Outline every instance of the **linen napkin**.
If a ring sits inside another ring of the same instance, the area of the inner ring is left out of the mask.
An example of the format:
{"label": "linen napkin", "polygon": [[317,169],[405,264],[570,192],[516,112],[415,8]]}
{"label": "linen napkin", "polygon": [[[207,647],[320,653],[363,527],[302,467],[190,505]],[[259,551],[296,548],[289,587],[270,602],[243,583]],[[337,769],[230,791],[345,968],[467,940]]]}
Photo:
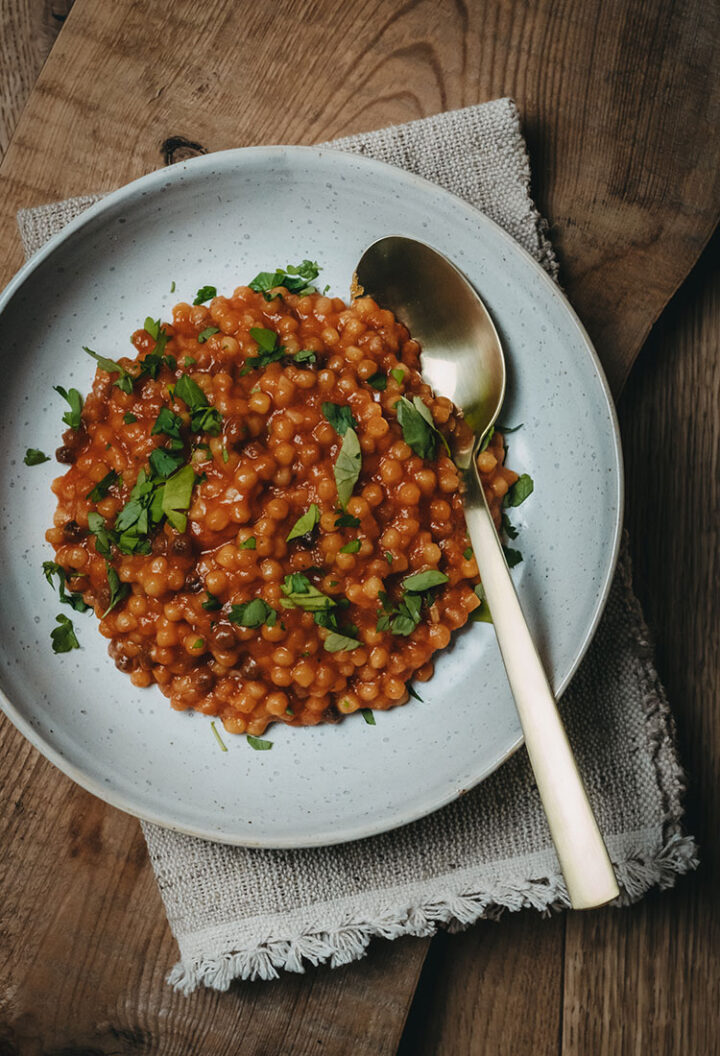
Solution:
{"label": "linen napkin", "polygon": [[[387,834],[343,845],[294,851],[246,849],[211,843],[143,822],[148,849],[181,958],[168,980],[187,994],[201,983],[224,991],[234,978],[271,979],[282,970],[303,971],[304,963],[340,965],[362,956],[372,938],[432,934],[441,923],[455,929],[508,910],[566,908],[569,901],[525,752],[523,748],[480,786],[434,815]],[[697,864],[695,841],[682,830],[684,778],[676,754],[672,716],[653,664],[647,628],[632,589],[629,560],[624,546],[609,601],[591,648],[561,702],[561,710],[621,886],[620,905],[637,899],[654,884],[664,888]],[[557,279],[557,264],[544,223],[530,198],[530,166],[515,104],[504,99],[325,144],[395,164],[435,182],[470,202],[500,224]],[[19,212],[18,221],[28,256],[99,196],[89,196]]]}

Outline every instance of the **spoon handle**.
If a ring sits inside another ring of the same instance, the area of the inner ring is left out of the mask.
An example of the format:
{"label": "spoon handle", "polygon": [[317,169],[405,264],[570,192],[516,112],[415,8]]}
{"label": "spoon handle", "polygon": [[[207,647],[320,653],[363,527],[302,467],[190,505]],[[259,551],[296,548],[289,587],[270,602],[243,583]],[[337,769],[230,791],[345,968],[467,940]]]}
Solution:
{"label": "spoon handle", "polygon": [[573,908],[580,909],[602,905],[619,895],[618,886],[608,854],[589,802],[549,684],[523,614],[475,467],[473,463],[466,472],[465,516],[487,601],[492,617],[499,646],[523,730],[527,749]]}

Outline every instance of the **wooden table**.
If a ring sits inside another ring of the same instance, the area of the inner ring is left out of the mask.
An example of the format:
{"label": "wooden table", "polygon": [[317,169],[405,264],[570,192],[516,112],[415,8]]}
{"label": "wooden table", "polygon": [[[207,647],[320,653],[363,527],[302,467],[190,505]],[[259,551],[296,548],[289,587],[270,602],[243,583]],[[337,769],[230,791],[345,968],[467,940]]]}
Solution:
{"label": "wooden table", "polygon": [[204,991],[182,999],[163,980],[176,955],[136,821],[91,798],[45,762],[4,719],[0,724],[0,924],[0,1054],[325,1054],[436,1056],[675,1054],[707,1056],[720,1051],[720,919],[717,835],[720,818],[720,625],[717,602],[720,283],[716,240],[701,254],[716,225],[720,202],[717,65],[718,10],[703,0],[536,0],[357,0],[280,0],[273,5],[195,0],[77,0],[53,46],[52,41],[70,7],[68,0],[0,0],[0,152],[5,152],[0,200],[0,279],[5,282],[22,261],[13,215],[18,207],[116,186],[176,157],[184,140],[209,150],[266,142],[314,142],[508,94],[518,100],[533,160],[535,197],[550,222],[566,288],[596,342],[617,393],[644,343],[620,404],[627,465],[627,523],[631,530],[638,591],[657,637],[658,665],[675,709],[682,755],[690,771],[689,826],[701,840],[703,865],[668,894],[652,894],[635,908],[540,918],[531,911],[480,924],[463,935],[375,944],[364,961],[334,971],[320,969],[269,984],[238,984],[227,995]]}

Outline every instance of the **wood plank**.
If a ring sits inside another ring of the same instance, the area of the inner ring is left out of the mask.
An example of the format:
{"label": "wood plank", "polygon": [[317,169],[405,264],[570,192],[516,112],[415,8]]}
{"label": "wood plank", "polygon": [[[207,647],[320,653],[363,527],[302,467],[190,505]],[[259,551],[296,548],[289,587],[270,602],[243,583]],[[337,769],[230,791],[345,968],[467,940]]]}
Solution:
{"label": "wood plank", "polygon": [[72,5],[72,0],[0,0],[0,90],[0,162],[4,155],[20,114],[34,85],[40,70]]}
{"label": "wood plank", "polygon": [[691,776],[688,828],[700,838],[702,866],[694,876],[680,880],[674,892],[649,898],[634,909],[568,916],[565,982],[564,1054],[591,1053],[595,1056],[679,1056],[717,1053],[720,1036],[720,898],[718,894],[720,805],[720,610],[718,606],[720,506],[720,418],[717,400],[720,384],[717,344],[720,330],[720,236],[716,238],[697,271],[660,324],[629,383],[620,408],[627,465],[628,507],[637,589],[657,638],[658,666],[676,716],[682,755]]}
{"label": "wood plank", "polygon": [[[23,115],[0,174],[0,276],[4,281],[21,261],[13,216],[17,207],[96,189],[108,189],[164,163],[163,143],[179,135],[213,149],[259,142],[312,142],[512,92],[526,115],[542,204],[550,209],[566,266],[565,280],[619,380],[645,331],[703,244],[716,211],[717,141],[695,117],[716,107],[710,63],[703,61],[713,14],[697,0],[682,8],[667,0],[649,9],[637,0],[595,0],[581,4],[504,0],[493,8],[448,0],[364,0],[340,7],[329,0],[281,1],[270,10],[247,2],[176,0],[170,17],[160,0],[141,5],[128,0],[78,0]],[[175,954],[157,899],[134,823],[73,788],[3,725],[3,758],[8,760],[4,805],[15,801],[16,785],[37,815],[20,823],[4,810],[7,904],[0,911],[8,936],[0,963],[1,1029],[23,1032],[38,1049],[93,1045],[99,1052],[143,1046],[157,1052],[185,1052],[190,1038],[209,1037],[207,1052],[237,1052],[238,1029],[247,1029],[242,1053],[323,1051],[365,1053],[391,1052],[397,1043],[427,943],[379,944],[366,963],[263,986],[240,986],[225,996],[202,991],[188,1001],[170,993],[162,980]],[[525,1015],[539,1025],[545,1021],[531,993]],[[638,148],[623,132],[626,126],[640,131]],[[690,172],[684,159],[695,154],[704,160]],[[653,92],[642,90],[645,74],[653,79]],[[560,993],[554,967],[551,990]]]}
{"label": "wood plank", "polygon": [[499,922],[484,921],[462,934],[441,936],[436,939],[427,963],[433,974],[421,980],[398,1056],[530,1056],[557,1056],[562,1020],[562,989],[564,918],[558,915],[544,920],[534,911],[504,915]]}

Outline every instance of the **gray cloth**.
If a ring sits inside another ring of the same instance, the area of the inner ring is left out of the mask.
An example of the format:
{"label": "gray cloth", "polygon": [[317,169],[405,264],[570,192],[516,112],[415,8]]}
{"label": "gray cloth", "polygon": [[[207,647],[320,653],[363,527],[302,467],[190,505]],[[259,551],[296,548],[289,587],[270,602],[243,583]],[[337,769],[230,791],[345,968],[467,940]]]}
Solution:
{"label": "gray cloth", "polygon": [[[272,851],[227,847],[143,823],[150,856],[181,957],[169,980],[187,993],[200,984],[226,990],[233,978],[269,979],[283,969],[302,972],[304,963],[328,962],[334,967],[362,956],[372,936],[430,935],[440,923],[457,928],[508,909],[566,907],[569,901],[524,749],[478,787],[434,815],[390,833],[344,845],[296,851]],[[672,718],[653,664],[647,631],[633,590],[625,545],[606,611],[592,645],[560,706],[621,886],[620,905],[638,899],[651,885],[667,886],[697,863],[695,841],[682,828],[684,778],[676,756]],[[505,99],[328,144],[393,163],[432,180],[469,201],[500,224],[557,278],[557,266],[544,224],[529,195],[530,167],[514,102]],[[96,198],[86,197],[21,212],[18,219],[28,255]]]}

